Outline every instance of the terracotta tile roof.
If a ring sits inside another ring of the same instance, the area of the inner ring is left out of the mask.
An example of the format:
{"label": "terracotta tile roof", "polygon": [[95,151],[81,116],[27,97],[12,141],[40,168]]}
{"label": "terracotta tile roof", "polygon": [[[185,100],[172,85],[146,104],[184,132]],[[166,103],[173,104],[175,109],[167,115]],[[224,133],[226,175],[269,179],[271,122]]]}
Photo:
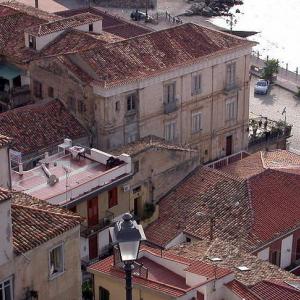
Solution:
{"label": "terracotta tile roof", "polygon": [[[179,256],[185,257],[192,260],[197,260],[215,267],[216,264],[220,268],[224,268],[234,273],[235,279],[244,285],[250,287],[264,280],[277,280],[281,282],[296,279],[296,276],[266,261],[262,261],[257,257],[245,251],[229,242],[217,238],[212,241],[204,240],[185,244],[166,250]],[[247,271],[241,271],[237,268],[244,265],[250,269]],[[222,261],[214,262],[209,259],[218,257]]]}
{"label": "terracotta tile roof", "polygon": [[253,292],[247,287],[240,282],[236,280],[234,280],[224,285],[229,289],[236,295],[242,299],[247,300],[262,300],[261,298],[253,294]]}
{"label": "terracotta tile roof", "polygon": [[56,20],[43,24],[29,28],[26,29],[26,32],[35,36],[41,36],[56,32],[62,31],[69,28],[72,28],[84,25],[93,23],[97,21],[102,20],[102,17],[87,12],[69,17]]}
{"label": "terracotta tile roof", "polygon": [[4,147],[6,146],[12,142],[12,138],[8,137],[4,135],[1,135],[0,133],[0,148]]}
{"label": "terracotta tile roof", "polygon": [[131,23],[126,20],[95,8],[80,8],[82,9],[67,10],[55,13],[58,15],[64,17],[68,17],[87,12],[103,17],[103,24],[102,22],[103,30],[123,38],[128,38],[132,37],[151,32],[152,31],[150,28],[146,28],[139,25]]}
{"label": "terracotta tile roof", "polygon": [[25,194],[13,192],[12,195],[12,218],[13,240],[14,251],[18,254],[24,253],[30,250],[79,225],[81,221],[81,217],[69,211],[57,206],[54,206]]}
{"label": "terracotta tile roof", "polygon": [[104,32],[101,34],[93,34],[73,29],[70,29],[61,34],[55,39],[41,50],[37,55],[37,58],[48,56],[55,56],[63,54],[74,53],[94,48],[98,46],[102,43],[110,43],[122,40],[121,38],[116,36],[109,33]]}
{"label": "terracotta tile roof", "polygon": [[0,14],[1,18],[0,27],[0,54],[8,57],[15,62],[20,64],[28,62],[35,54],[33,50],[26,48],[25,43],[25,37],[24,33],[25,29],[30,27],[35,26],[46,23],[46,22],[61,19],[61,17],[38,10],[30,6],[25,5],[14,1],[10,2],[0,3]]}
{"label": "terracotta tile roof", "polygon": [[106,44],[96,48],[81,53],[81,57],[94,71],[97,75],[97,80],[102,87],[106,88],[131,82],[150,77],[186,65],[196,63],[202,59],[213,55],[217,55],[233,49],[247,46],[251,47],[253,42],[214,30],[191,23],[185,23],[185,24],[164,30],[154,32],[125,40],[111,44]]}
{"label": "terracotta tile roof", "polygon": [[223,172],[231,174],[240,178],[248,178],[260,173],[264,171],[265,170],[261,157],[262,157],[262,153],[260,152],[256,152],[256,153],[249,156],[243,159],[230,164],[220,169]]}
{"label": "terracotta tile roof", "polygon": [[248,187],[246,182],[242,180],[218,171],[203,167],[197,169],[193,172],[167,195],[159,201],[160,217],[146,228],[146,235],[148,239],[158,245],[165,246],[173,239],[182,232],[195,237],[202,238],[210,236],[211,220],[211,216],[215,218],[214,236],[220,236],[225,237],[231,240],[246,238],[251,228],[252,220],[252,212],[248,197]]}
{"label": "terracotta tile roof", "polygon": [[285,299],[290,300],[299,300],[300,298],[300,290],[295,289],[290,286],[286,286],[276,283],[269,281],[261,281],[253,286],[251,289],[255,294],[261,297],[261,299],[268,300],[281,300]]}
{"label": "terracotta tile roof", "polygon": [[265,168],[272,168],[277,169],[284,168],[288,169],[291,168],[299,168],[300,170],[300,157],[299,155],[289,151],[285,150],[273,150],[275,151],[262,152],[262,157]]}
{"label": "terracotta tile roof", "polygon": [[1,187],[0,188],[0,202],[10,199],[11,194],[10,193],[8,190],[4,189]]}
{"label": "terracotta tile roof", "polygon": [[[133,283],[142,285],[152,289],[157,290],[168,295],[178,297],[183,295],[193,288],[185,284],[185,279],[163,266],[151,260],[151,256],[143,257],[137,262],[144,263],[145,268],[148,268],[148,278],[143,278],[136,275],[133,276]],[[146,252],[150,253],[165,260],[170,260],[181,264],[186,265],[185,271],[206,277],[208,281],[216,276],[217,280],[232,273],[232,271],[225,268],[215,268],[215,266],[201,261],[196,261],[174,253],[170,251],[163,251],[147,246],[141,246],[141,253]],[[90,270],[110,275],[111,276],[124,278],[124,273],[118,269],[113,265],[113,256],[111,256],[106,259],[94,264],[89,267]]]}
{"label": "terracotta tile roof", "polygon": [[153,135],[149,135],[149,136],[144,137],[136,141],[120,147],[111,151],[112,154],[119,155],[123,153],[125,153],[131,156],[134,156],[142,152],[146,151],[150,149],[164,149],[178,151],[186,151],[191,152],[195,151],[195,150],[185,147],[180,146],[167,141],[164,139]]}
{"label": "terracotta tile roof", "polygon": [[282,235],[292,229],[300,226],[300,204],[299,200],[300,180],[300,175],[292,174],[278,171],[278,170],[267,169],[263,172],[250,178],[249,182],[251,193],[252,208],[254,213],[254,219],[252,233],[264,242],[271,240],[278,236]]}
{"label": "terracotta tile roof", "polygon": [[65,108],[59,100],[53,100],[51,101],[45,101],[31,105],[14,109],[0,114],[0,134],[9,135],[14,141],[12,149],[26,154],[46,148],[53,145],[59,144],[67,137],[73,139],[89,136],[83,127]]}
{"label": "terracotta tile roof", "polygon": [[[26,15],[38,18],[47,21],[52,21],[60,19],[62,19],[62,17],[58,16],[58,15],[47,12],[40,9],[37,9],[32,6],[23,4],[23,3],[15,1],[11,0],[13,1],[2,2],[0,5],[1,7],[0,11],[5,10],[7,10],[10,12],[13,10],[13,11],[26,14]],[[7,9],[11,9],[12,10],[9,10]]]}

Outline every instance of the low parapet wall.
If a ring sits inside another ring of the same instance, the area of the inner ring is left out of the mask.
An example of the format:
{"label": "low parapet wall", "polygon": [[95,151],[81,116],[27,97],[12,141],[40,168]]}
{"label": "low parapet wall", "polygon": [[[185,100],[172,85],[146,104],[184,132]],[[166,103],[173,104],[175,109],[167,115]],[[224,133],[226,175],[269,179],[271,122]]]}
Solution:
{"label": "low parapet wall", "polygon": [[95,0],[95,2],[97,5],[109,7],[129,8],[136,9],[142,9],[147,7],[151,9],[157,7],[157,0]]}

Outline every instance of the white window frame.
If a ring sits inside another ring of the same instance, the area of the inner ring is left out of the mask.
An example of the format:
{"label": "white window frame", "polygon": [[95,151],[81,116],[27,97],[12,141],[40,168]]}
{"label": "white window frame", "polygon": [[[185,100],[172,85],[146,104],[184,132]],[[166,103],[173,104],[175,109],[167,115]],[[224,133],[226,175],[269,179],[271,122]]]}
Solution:
{"label": "white window frame", "polygon": [[14,299],[13,294],[13,284],[12,277],[10,277],[0,282],[0,286],[2,289],[2,299],[5,300],[9,300],[5,298],[5,285],[8,281],[9,283],[10,295],[10,299],[12,300]]}
{"label": "white window frame", "polygon": [[[65,270],[64,253],[64,245],[65,244],[61,243],[49,249],[48,262],[49,274],[49,278],[50,280],[55,278],[63,274]],[[58,272],[51,274],[51,252],[57,248],[61,248],[62,254],[62,270]]]}
{"label": "white window frame", "polygon": [[192,112],[192,119],[191,117],[192,123],[192,133],[197,133],[201,131],[202,129],[202,112],[198,111],[199,112]]}
{"label": "white window frame", "polygon": [[176,121],[168,121],[170,122],[166,122],[164,128],[164,132],[165,130],[164,135],[166,140],[169,141],[174,141],[176,138]]}
{"label": "white window frame", "polygon": [[226,65],[226,86],[227,88],[231,88],[235,86],[236,82],[236,62],[231,62]]}
{"label": "white window frame", "polygon": [[176,101],[176,82],[169,82],[171,83],[164,84],[164,103],[169,104],[167,103],[172,103]]}
{"label": "white window frame", "polygon": [[192,89],[191,87],[192,93],[190,94],[195,95],[200,94],[201,92],[202,79],[202,75],[199,73],[194,73],[196,74],[192,74],[191,83],[192,81]]}
{"label": "white window frame", "polygon": [[237,98],[233,97],[234,98],[230,98],[225,101],[225,119],[226,121],[235,120],[237,119]]}

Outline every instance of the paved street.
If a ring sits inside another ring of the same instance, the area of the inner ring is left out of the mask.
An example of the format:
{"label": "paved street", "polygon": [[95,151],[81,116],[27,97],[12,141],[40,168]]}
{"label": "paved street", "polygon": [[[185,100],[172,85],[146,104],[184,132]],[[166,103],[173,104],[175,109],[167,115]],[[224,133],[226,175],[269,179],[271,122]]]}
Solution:
{"label": "paved street", "polygon": [[250,100],[250,112],[267,117],[274,120],[284,120],[284,115],[281,114],[285,106],[286,107],[287,117],[287,122],[293,124],[292,134],[293,136],[290,140],[291,143],[290,148],[297,149],[300,153],[300,99],[296,98],[292,93],[286,90],[276,86],[272,86],[271,90],[270,90],[268,95],[254,95],[254,87],[256,80],[255,76],[251,81]]}

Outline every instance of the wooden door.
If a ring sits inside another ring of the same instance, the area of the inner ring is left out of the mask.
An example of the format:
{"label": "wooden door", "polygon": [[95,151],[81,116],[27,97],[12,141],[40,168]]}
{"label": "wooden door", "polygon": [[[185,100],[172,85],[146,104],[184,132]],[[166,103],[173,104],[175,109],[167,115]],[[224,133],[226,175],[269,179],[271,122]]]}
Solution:
{"label": "wooden door", "polygon": [[98,254],[98,238],[97,234],[94,235],[89,238],[89,258],[90,260],[93,259],[97,258]]}
{"label": "wooden door", "polygon": [[226,138],[226,156],[231,155],[232,153],[232,135],[228,136]]}
{"label": "wooden door", "polygon": [[88,226],[93,226],[98,224],[98,199],[97,197],[88,201],[87,205],[88,207]]}

